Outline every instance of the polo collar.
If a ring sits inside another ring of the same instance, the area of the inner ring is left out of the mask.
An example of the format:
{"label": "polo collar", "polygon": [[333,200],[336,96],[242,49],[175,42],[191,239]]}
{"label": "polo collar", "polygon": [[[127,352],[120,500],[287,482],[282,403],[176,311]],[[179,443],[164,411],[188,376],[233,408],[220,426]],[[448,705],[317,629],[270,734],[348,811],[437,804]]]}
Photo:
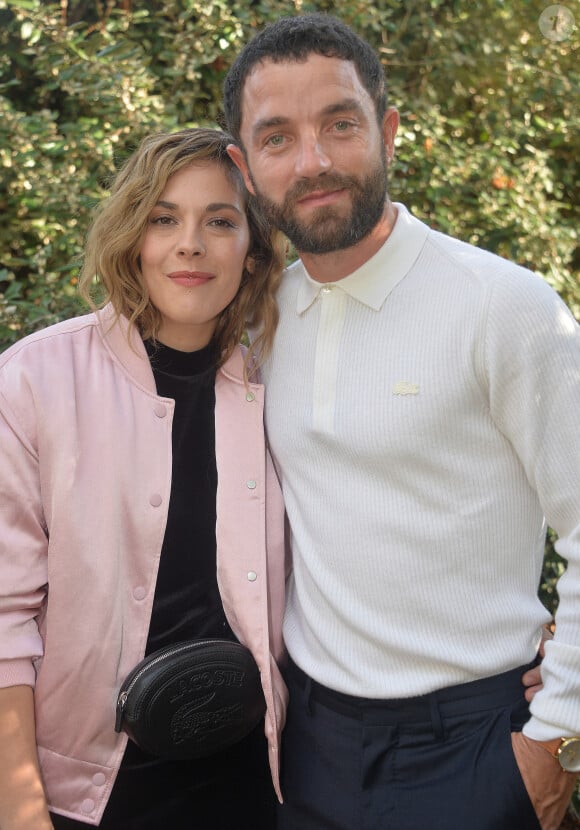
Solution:
{"label": "polo collar", "polygon": [[302,262],[298,261],[290,270],[296,270],[302,278],[297,295],[297,313],[301,314],[309,308],[317,298],[322,289],[330,285],[343,291],[354,299],[376,311],[380,309],[393,289],[408,273],[416,260],[429,233],[429,228],[410,214],[403,204],[395,203],[397,210],[397,217],[390,235],[378,251],[355,271],[349,275],[333,283],[321,283],[311,278]]}

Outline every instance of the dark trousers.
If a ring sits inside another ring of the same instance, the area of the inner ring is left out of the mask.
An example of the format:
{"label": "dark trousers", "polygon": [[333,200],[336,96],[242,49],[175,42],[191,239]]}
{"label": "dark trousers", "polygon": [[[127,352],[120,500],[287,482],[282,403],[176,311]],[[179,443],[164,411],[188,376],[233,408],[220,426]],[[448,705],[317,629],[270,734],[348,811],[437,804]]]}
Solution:
{"label": "dark trousers", "polygon": [[311,680],[292,663],[285,672],[290,694],[290,705],[282,742],[282,788],[285,804],[278,808],[278,830],[539,830],[539,825],[512,753],[510,733],[521,730],[529,715],[521,679],[526,667],[417,698],[386,701],[361,699],[331,691]]}

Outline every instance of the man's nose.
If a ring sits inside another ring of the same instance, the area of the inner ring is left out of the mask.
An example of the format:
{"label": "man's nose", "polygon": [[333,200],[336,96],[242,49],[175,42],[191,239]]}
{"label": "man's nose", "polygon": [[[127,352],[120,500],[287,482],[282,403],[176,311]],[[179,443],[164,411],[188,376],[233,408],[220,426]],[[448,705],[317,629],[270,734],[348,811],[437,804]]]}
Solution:
{"label": "man's nose", "polygon": [[328,172],[332,165],[331,160],[322,143],[319,136],[313,135],[301,137],[295,164],[295,171],[298,176],[306,178],[313,177]]}

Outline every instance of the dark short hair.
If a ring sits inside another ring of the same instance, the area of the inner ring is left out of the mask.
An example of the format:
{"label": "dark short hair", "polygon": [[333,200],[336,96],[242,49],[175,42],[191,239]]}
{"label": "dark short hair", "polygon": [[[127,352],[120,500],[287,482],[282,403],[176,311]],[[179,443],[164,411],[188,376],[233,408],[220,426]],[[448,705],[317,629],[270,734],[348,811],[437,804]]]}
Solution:
{"label": "dark short hair", "polygon": [[300,16],[286,17],[267,25],[246,44],[229,70],[224,83],[223,105],[227,128],[239,143],[242,117],[242,94],[247,77],[258,63],[265,60],[276,62],[294,61],[299,62],[306,61],[311,53],[352,62],[355,66],[360,80],[373,101],[378,122],[381,123],[387,107],[387,92],[383,68],[377,55],[370,45],[347,25],[333,16],[321,13],[314,13]]}

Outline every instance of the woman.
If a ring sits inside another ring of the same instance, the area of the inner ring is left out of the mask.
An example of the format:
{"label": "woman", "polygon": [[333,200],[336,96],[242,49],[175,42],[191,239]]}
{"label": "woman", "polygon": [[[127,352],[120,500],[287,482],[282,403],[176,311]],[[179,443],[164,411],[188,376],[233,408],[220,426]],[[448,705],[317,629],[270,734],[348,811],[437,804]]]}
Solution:
{"label": "woman", "polygon": [[[283,506],[261,426],[263,391],[239,344],[246,322],[264,330],[256,345],[262,355],[268,352],[276,323],[275,295],[283,252],[246,194],[240,175],[225,151],[230,137],[214,130],[196,129],[148,137],[120,171],[90,230],[80,282],[83,296],[90,298],[96,277],[104,298],[92,314],[61,323],[23,339],[0,357],[0,501],[0,827],[4,830],[98,827],[131,830],[160,828],[273,828],[274,789],[279,797],[277,745],[284,720],[286,692],[275,662],[282,654],[281,624],[284,596]],[[174,642],[209,636],[237,638],[250,649],[259,668],[267,708],[264,725],[230,749],[203,760],[165,761],[147,754],[114,730],[116,698],[123,680],[143,656]]]}

